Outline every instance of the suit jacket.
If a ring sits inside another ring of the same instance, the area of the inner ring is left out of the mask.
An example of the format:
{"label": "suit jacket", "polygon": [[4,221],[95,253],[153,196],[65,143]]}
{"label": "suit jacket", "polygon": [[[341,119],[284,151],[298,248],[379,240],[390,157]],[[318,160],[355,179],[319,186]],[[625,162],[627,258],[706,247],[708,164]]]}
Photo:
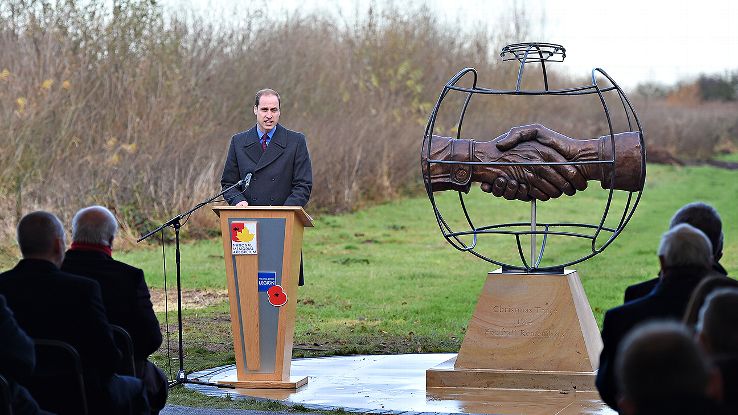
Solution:
{"label": "suit jacket", "polygon": [[63,271],[90,278],[100,285],[104,305],[109,322],[123,327],[132,337],[134,349],[134,358],[140,362],[147,359],[149,355],[155,352],[162,343],[162,336],[159,324],[153,309],[149,291],[144,279],[144,274],[142,270],[113,259],[105,253],[89,250],[76,249],[67,251],[62,267]]}
{"label": "suit jacket", "polygon": [[615,378],[615,366],[616,353],[621,341],[635,326],[653,319],[664,319],[681,320],[693,291],[703,277],[711,273],[701,268],[684,267],[669,269],[652,292],[646,296],[614,308],[606,312],[603,323],[602,330],[603,349],[601,353],[596,381],[597,388],[604,402],[617,411],[618,390]]}
{"label": "suit jacket", "polygon": [[[653,290],[659,281],[659,277],[657,277],[652,279],[628,286],[625,291],[624,296],[624,303],[646,296]],[[722,266],[722,265],[716,262],[713,267],[714,272],[727,276],[727,271]]]}
{"label": "suit jacket", "polygon": [[18,326],[10,309],[7,308],[5,298],[0,294],[0,372],[6,379],[10,385],[11,405],[15,413],[23,414],[38,413],[38,406],[26,389],[19,385],[18,382],[31,376],[35,363],[34,343]]}
{"label": "suit jacket", "polygon": [[100,393],[101,383],[110,378],[120,358],[120,353],[114,343],[110,326],[106,317],[99,284],[90,279],[63,272],[50,262],[36,259],[23,259],[11,270],[0,274],[0,294],[4,295],[20,327],[31,337],[61,340],[72,345],[80,355],[85,373],[85,381],[89,393]]}
{"label": "suit jacket", "polygon": [[278,124],[266,152],[262,151],[256,126],[247,131],[238,133],[232,137],[221,179],[221,184],[223,189],[236,183],[248,174],[252,173],[251,181],[248,189],[233,189],[225,194],[224,198],[231,206],[245,200],[252,206],[305,206],[308,202],[312,187],[312,174],[311,163],[306,143],[305,136],[301,133],[289,130]]}

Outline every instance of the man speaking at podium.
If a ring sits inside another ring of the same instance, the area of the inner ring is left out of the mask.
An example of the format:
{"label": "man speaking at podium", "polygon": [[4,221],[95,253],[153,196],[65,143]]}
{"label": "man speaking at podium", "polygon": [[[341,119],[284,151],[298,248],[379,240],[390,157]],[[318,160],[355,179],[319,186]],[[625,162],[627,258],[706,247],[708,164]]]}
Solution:
{"label": "man speaking at podium", "polygon": [[[241,206],[297,206],[304,207],[308,202],[312,187],[312,168],[304,134],[287,129],[278,123],[280,115],[280,95],[272,89],[262,89],[256,93],[253,111],[256,117],[256,125],[249,130],[235,134],[231,140],[221,179],[221,185],[224,190],[251,174],[250,183],[246,189],[234,188],[224,194],[224,198],[230,205]],[[299,285],[303,285],[302,262]]]}
{"label": "man speaking at podium", "polygon": [[250,184],[246,190],[234,188],[224,195],[225,199],[230,205],[241,206],[298,206],[303,207],[308,203],[312,186],[312,174],[311,163],[306,143],[305,136],[301,133],[289,130],[278,124],[280,115],[280,95],[272,89],[262,89],[256,93],[255,102],[253,109],[257,122],[251,129],[236,134],[232,137],[221,180],[222,187],[227,188],[252,173]]}

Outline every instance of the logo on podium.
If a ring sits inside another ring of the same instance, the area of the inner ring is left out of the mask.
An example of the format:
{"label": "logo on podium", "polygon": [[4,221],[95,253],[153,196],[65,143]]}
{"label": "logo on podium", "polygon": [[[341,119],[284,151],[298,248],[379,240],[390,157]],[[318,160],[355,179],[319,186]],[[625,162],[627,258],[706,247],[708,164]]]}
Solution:
{"label": "logo on podium", "polygon": [[258,254],[257,243],[257,221],[240,221],[240,222],[231,222],[231,235],[232,255],[254,255]]}

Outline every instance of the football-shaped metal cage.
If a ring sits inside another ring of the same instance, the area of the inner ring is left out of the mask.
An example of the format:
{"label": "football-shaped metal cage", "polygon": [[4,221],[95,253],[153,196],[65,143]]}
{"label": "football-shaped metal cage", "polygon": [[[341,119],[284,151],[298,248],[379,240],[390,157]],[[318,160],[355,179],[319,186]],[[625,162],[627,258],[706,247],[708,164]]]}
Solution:
{"label": "football-shaped metal cage", "polygon": [[[431,150],[433,137],[439,109],[450,90],[466,94],[456,125],[456,139],[460,139],[465,115],[470,102],[475,95],[513,95],[524,96],[563,95],[576,96],[597,94],[599,98],[609,131],[612,158],[608,160],[593,161],[547,162],[526,162],[519,165],[551,165],[562,164],[573,165],[597,163],[615,166],[615,133],[610,111],[624,111],[628,131],[640,133],[641,173],[645,182],[646,170],[644,137],[641,125],[632,105],[623,91],[602,68],[594,68],[591,73],[591,84],[563,89],[550,89],[546,66],[546,62],[562,62],[566,56],[565,48],[561,45],[548,43],[519,43],[505,46],[500,53],[501,60],[520,62],[515,89],[496,89],[477,86],[478,74],[474,68],[464,68],[451,78],[445,85],[429,117],[425,130],[422,151],[426,151],[423,172],[424,183],[440,229],[446,240],[457,250],[468,252],[484,260],[502,267],[502,272],[521,273],[562,273],[565,267],[582,262],[602,252],[622,232],[634,213],[642,194],[642,190],[627,193],[623,211],[619,213],[611,211],[614,189],[612,176],[609,181],[609,187],[603,186],[604,191],[609,191],[601,218],[598,223],[554,222],[536,222],[536,200],[531,201],[531,218],[529,222],[515,222],[478,226],[472,219],[467,209],[464,193],[458,192],[459,203],[464,215],[464,229],[454,230],[444,219],[431,189],[430,166],[435,163],[454,164],[487,166],[517,164],[504,162],[465,162],[431,159]],[[550,234],[591,240],[591,248],[579,258],[555,265],[540,266]],[[486,234],[508,235],[515,240],[520,261],[516,263],[506,263],[476,251],[478,237]],[[532,90],[520,89],[526,66],[532,63],[540,64],[543,90]],[[615,108],[606,102],[604,93],[616,93],[619,101]],[[619,215],[613,219],[615,226],[605,224],[608,215]],[[598,76],[610,82],[607,86],[598,84]],[[470,87],[457,86],[463,79]],[[523,247],[530,239],[530,251]],[[539,246],[536,238],[541,238]]]}

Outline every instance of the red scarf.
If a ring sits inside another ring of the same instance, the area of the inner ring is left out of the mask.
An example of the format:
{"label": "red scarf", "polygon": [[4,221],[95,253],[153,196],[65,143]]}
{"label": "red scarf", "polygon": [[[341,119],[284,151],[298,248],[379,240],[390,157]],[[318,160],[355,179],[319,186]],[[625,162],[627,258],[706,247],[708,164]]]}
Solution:
{"label": "red scarf", "polygon": [[77,250],[82,251],[94,251],[103,253],[108,256],[112,257],[112,247],[99,244],[95,244],[79,242],[73,242],[71,245],[70,250],[75,251]]}

